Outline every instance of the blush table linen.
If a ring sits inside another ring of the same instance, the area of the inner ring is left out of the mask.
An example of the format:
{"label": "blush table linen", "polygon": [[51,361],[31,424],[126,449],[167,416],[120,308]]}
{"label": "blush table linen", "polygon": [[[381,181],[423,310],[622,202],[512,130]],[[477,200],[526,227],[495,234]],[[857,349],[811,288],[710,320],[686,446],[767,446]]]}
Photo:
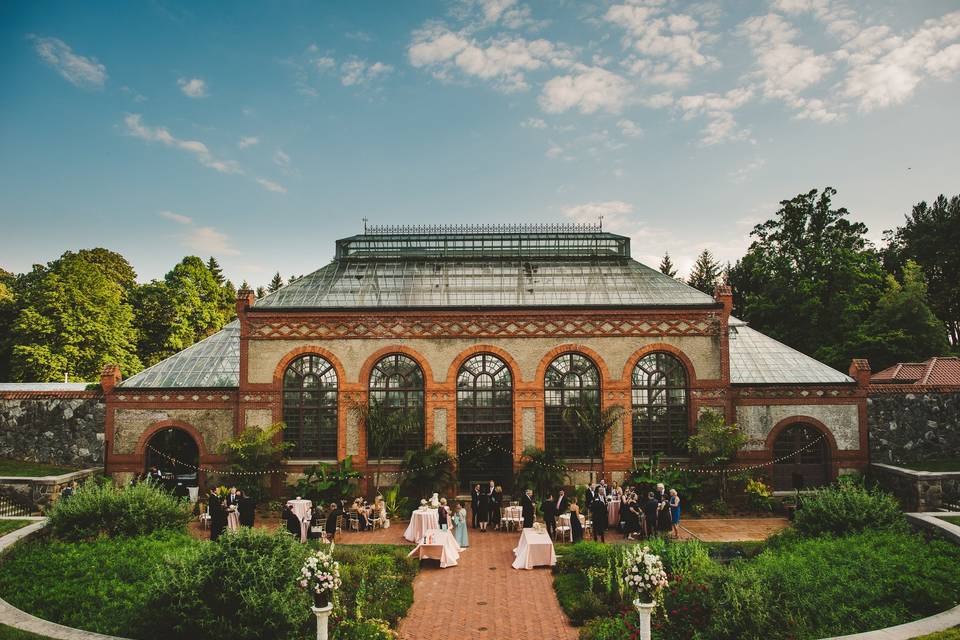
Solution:
{"label": "blush table linen", "polygon": [[522,531],[518,545],[514,550],[515,560],[512,565],[514,569],[532,569],[538,566],[554,566],[556,562],[556,556],[553,543],[549,535],[545,532],[539,532],[532,528],[522,529]]}
{"label": "blush table linen", "polygon": [[287,504],[298,518],[301,526],[301,542],[306,542],[308,530],[310,525],[310,519],[312,507],[312,501],[308,500],[289,500]]}
{"label": "blush table linen", "polygon": [[608,516],[608,526],[613,527],[619,526],[620,518],[620,513],[621,501],[614,501],[608,502],[607,506]]}
{"label": "blush table linen", "polygon": [[448,530],[434,529],[426,530],[418,541],[417,545],[407,556],[421,559],[435,559],[440,561],[440,568],[446,568],[456,566],[460,555],[460,548],[453,536]]}
{"label": "blush table linen", "polygon": [[410,542],[418,543],[423,537],[428,530],[439,529],[439,521],[438,514],[436,509],[430,509],[422,510],[418,509],[412,512],[410,522],[404,533],[404,538]]}
{"label": "blush table linen", "polygon": [[229,531],[238,531],[240,527],[239,514],[237,510],[231,510],[227,512],[227,526]]}

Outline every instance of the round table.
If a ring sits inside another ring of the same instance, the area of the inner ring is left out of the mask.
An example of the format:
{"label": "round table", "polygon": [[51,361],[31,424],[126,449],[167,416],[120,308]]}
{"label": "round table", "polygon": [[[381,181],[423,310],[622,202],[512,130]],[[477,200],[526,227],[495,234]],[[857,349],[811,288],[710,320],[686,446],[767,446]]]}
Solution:
{"label": "round table", "polygon": [[307,534],[310,524],[310,519],[312,512],[312,501],[303,499],[297,500],[290,500],[286,503],[297,517],[301,525],[301,542],[306,542],[307,538]]}
{"label": "round table", "polygon": [[439,521],[437,509],[432,508],[418,509],[413,512],[408,526],[404,533],[404,538],[411,542],[418,542],[428,530],[435,529],[439,529]]}
{"label": "round table", "polygon": [[618,499],[607,503],[608,523],[608,527],[618,527],[620,520],[620,511],[621,503]]}

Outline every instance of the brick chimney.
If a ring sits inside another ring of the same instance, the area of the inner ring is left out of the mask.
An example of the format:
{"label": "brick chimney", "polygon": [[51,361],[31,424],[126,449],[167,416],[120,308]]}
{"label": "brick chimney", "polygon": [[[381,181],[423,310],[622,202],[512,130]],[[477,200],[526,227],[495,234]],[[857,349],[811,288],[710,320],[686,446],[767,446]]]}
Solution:
{"label": "brick chimney", "polygon": [[857,383],[859,387],[866,387],[871,382],[871,367],[868,360],[864,359],[852,359],[849,370],[849,374]]}
{"label": "brick chimney", "polygon": [[247,309],[255,303],[255,295],[253,290],[247,289],[242,289],[237,292],[236,307],[236,313],[238,318],[242,318],[245,314]]}
{"label": "brick chimney", "polygon": [[733,308],[733,297],[732,288],[726,284],[718,284],[715,288],[714,299],[723,305],[725,318],[731,315]]}
{"label": "brick chimney", "polygon": [[115,364],[109,364],[104,367],[101,374],[101,387],[104,393],[110,393],[122,379],[121,371],[119,366]]}

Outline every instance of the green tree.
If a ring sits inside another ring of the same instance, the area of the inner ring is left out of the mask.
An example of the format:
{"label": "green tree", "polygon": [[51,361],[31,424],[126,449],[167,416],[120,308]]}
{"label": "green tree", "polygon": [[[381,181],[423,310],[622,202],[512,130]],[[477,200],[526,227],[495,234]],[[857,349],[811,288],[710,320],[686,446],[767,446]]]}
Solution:
{"label": "green tree", "polygon": [[374,480],[374,492],[379,492],[380,486],[380,476],[384,455],[391,445],[401,440],[409,433],[420,427],[420,418],[418,412],[409,410],[404,408],[392,407],[377,399],[373,398],[367,403],[351,402],[349,411],[355,416],[360,427],[366,431],[368,450],[373,451],[377,462]]}
{"label": "green tree", "polygon": [[312,501],[316,504],[328,504],[332,501],[343,500],[355,495],[357,481],[362,477],[362,473],[354,470],[352,462],[352,456],[347,456],[344,460],[334,464],[322,463],[309,467],[304,472],[304,476],[296,483],[296,494]]}
{"label": "green tree", "polygon": [[722,271],[720,263],[716,260],[708,249],[704,249],[698,256],[687,281],[688,285],[697,289],[712,296],[720,278]]}
{"label": "green tree", "polygon": [[832,208],[833,188],[825,188],[822,193],[815,189],[783,202],[775,217],[755,227],[751,233],[753,240],[745,256],[731,269],[730,278],[738,314],[754,327],[770,336],[841,370],[845,370],[851,358],[859,356],[862,323],[868,318],[883,289],[883,271],[877,254],[866,238],[867,228],[863,223],[849,221],[846,208]]}
{"label": "green tree", "polygon": [[179,314],[169,287],[164,281],[154,280],[137,288],[132,297],[137,335],[137,352],[145,366],[150,366],[184,349],[194,343],[194,332],[188,321],[187,316]]}
{"label": "green tree", "polygon": [[105,364],[116,363],[129,375],[142,369],[135,351],[136,339],[131,306],[126,302],[126,294],[113,273],[88,252],[68,253],[46,265],[35,265],[33,271],[17,279],[18,313],[11,332],[11,366],[13,379],[35,381],[62,381],[65,375],[85,380],[96,380]]}
{"label": "green tree", "polygon": [[689,450],[702,459],[704,463],[718,471],[720,498],[725,501],[727,493],[727,477],[730,463],[736,458],[737,454],[749,441],[748,437],[742,432],[736,424],[728,424],[720,412],[711,409],[703,412],[697,421],[695,434],[689,437],[688,442]]}
{"label": "green tree", "polygon": [[607,434],[622,418],[624,411],[623,407],[619,405],[613,405],[605,409],[601,409],[598,403],[586,401],[566,408],[563,413],[563,419],[569,428],[573,430],[587,453],[590,461],[590,482],[594,481],[594,472],[595,460],[599,457],[601,464],[601,476],[605,475],[603,456],[604,442]]}
{"label": "green tree", "polygon": [[259,501],[264,495],[264,480],[267,476],[266,472],[281,468],[285,451],[289,448],[290,444],[279,439],[279,435],[286,426],[282,423],[277,423],[266,428],[248,427],[239,435],[221,445],[220,453],[225,455],[229,470],[227,474],[233,484],[244,492]]}
{"label": "green tree", "polygon": [[672,278],[676,277],[677,271],[671,259],[668,250],[661,260],[659,267],[660,272]]}
{"label": "green tree", "polygon": [[206,265],[208,269],[213,276],[215,280],[219,285],[223,285],[225,283],[225,279],[223,275],[222,269],[215,257],[212,256],[208,258]]}
{"label": "green tree", "polygon": [[893,274],[887,274],[887,286],[869,320],[863,325],[862,354],[869,359],[874,370],[880,370],[899,362],[914,362],[946,353],[948,346],[946,327],[930,309],[927,287],[921,266],[909,259],[903,269],[903,283],[899,282]]}
{"label": "green tree", "polygon": [[549,491],[562,486],[566,479],[566,473],[558,458],[554,453],[531,446],[524,449],[520,462],[520,466],[515,481],[517,488],[535,488],[536,495],[545,497]]}
{"label": "green tree", "polygon": [[888,268],[899,273],[909,259],[921,266],[929,283],[930,306],[947,328],[949,340],[955,348],[960,346],[960,256],[960,196],[954,196],[948,199],[941,194],[930,206],[925,201],[915,205],[902,226],[886,235],[889,243],[884,255]]}
{"label": "green tree", "polygon": [[263,286],[262,288],[262,286],[256,288],[255,293],[256,298],[264,298],[267,293]]}
{"label": "green tree", "polygon": [[121,254],[102,248],[79,250],[77,256],[101,267],[105,276],[118,284],[125,294],[129,295],[137,286],[135,271],[128,261]]}
{"label": "green tree", "polygon": [[267,288],[269,293],[273,293],[277,291],[284,286],[283,280],[278,271],[273,277]]}
{"label": "green tree", "polygon": [[13,289],[15,278],[12,274],[0,268],[0,381],[10,381],[10,357],[12,330],[17,314],[16,298]]}
{"label": "green tree", "polygon": [[403,475],[402,490],[405,495],[411,496],[415,500],[429,496],[435,492],[442,494],[456,482],[456,477],[454,461],[444,446],[439,443],[434,443],[424,449],[416,450],[408,450],[401,465]]}
{"label": "green tree", "polygon": [[192,333],[193,339],[191,343],[209,336],[222,328],[229,316],[225,308],[222,291],[214,276],[201,259],[195,256],[187,256],[165,276],[165,282],[178,317],[184,320]]}

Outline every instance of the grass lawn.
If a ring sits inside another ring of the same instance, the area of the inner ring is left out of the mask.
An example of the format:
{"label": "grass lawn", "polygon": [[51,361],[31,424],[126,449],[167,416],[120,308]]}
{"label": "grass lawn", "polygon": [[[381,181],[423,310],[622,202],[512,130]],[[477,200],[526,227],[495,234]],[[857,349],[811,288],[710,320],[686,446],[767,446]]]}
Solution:
{"label": "grass lawn", "polygon": [[939,632],[938,632],[913,639],[914,640],[960,640],[960,628],[954,628]]}
{"label": "grass lawn", "polygon": [[42,636],[24,631],[5,625],[0,624],[0,640],[51,640],[46,636]]}
{"label": "grass lawn", "polygon": [[938,518],[941,519],[952,524],[960,526],[960,516],[944,516]]}
{"label": "grass lawn", "polygon": [[15,519],[17,520],[0,520],[0,536],[1,536],[33,523],[35,521]]}
{"label": "grass lawn", "polygon": [[917,471],[938,472],[960,472],[960,460],[952,460],[931,461],[897,464],[897,466]]}
{"label": "grass lawn", "polygon": [[0,477],[5,476],[23,477],[40,476],[52,476],[65,474],[77,470],[73,468],[48,464],[7,459],[0,458]]}

